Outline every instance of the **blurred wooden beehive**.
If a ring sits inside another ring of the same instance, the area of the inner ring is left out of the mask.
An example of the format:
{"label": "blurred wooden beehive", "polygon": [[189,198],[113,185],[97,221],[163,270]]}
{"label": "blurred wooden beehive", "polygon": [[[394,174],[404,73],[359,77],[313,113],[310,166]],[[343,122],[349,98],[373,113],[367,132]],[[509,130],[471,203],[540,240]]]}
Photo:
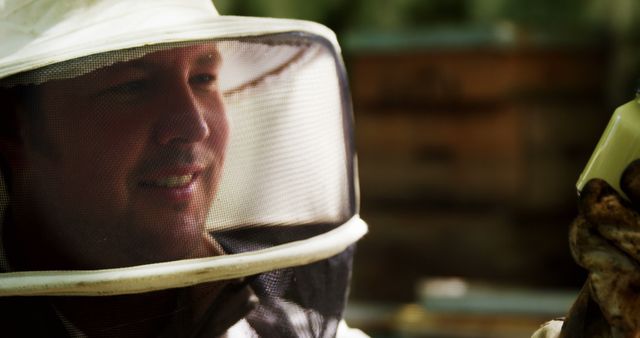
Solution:
{"label": "blurred wooden beehive", "polygon": [[[364,217],[372,224],[372,232],[360,247],[360,259],[356,265],[355,295],[406,298],[412,294],[411,281],[426,275],[459,275],[477,278],[505,278],[513,282],[548,284],[554,278],[561,283],[575,281],[578,277],[563,275],[550,276],[548,272],[575,273],[566,245],[566,228],[575,200],[574,184],[609,116],[603,102],[606,53],[598,44],[578,45],[519,43],[511,45],[476,44],[442,48],[431,46],[369,50],[354,50],[347,54],[356,116],[356,129]],[[367,281],[375,276],[388,275],[390,270],[399,288],[372,287]],[[556,255],[556,267],[548,266]]]}

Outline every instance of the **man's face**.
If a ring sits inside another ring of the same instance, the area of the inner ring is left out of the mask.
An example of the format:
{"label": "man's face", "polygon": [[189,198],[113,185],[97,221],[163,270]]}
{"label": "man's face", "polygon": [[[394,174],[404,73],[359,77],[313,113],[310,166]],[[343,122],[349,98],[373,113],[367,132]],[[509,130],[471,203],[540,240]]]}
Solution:
{"label": "man's face", "polygon": [[38,231],[80,268],[98,268],[115,267],[202,256],[211,253],[214,245],[204,233],[204,223],[215,196],[223,165],[229,132],[228,122],[216,80],[220,64],[219,54],[211,43],[151,53],[134,61],[118,63],[72,79],[49,81],[38,88],[38,110],[35,121],[24,121],[24,156],[15,193],[23,203],[23,214],[36,213]]}

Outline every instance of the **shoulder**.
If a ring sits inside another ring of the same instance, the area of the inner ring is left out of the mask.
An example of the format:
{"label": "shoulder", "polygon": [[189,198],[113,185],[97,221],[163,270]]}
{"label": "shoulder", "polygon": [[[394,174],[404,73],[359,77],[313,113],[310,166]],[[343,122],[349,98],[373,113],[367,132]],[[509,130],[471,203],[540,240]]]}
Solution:
{"label": "shoulder", "polygon": [[559,338],[560,334],[564,321],[563,319],[557,319],[545,323],[536,331],[534,333],[531,338]]}

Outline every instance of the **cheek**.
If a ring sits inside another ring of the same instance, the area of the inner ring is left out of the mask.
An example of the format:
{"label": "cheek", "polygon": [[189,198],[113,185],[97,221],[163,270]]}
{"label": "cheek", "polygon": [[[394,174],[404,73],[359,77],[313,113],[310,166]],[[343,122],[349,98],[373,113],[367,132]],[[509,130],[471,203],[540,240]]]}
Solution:
{"label": "cheek", "polygon": [[216,107],[210,111],[215,111],[207,119],[207,121],[210,131],[209,145],[213,148],[215,153],[221,158],[223,159],[228,145],[231,132],[231,122],[228,115],[225,110],[224,105],[221,98],[218,98],[216,102]]}
{"label": "cheek", "polygon": [[65,190],[74,190],[80,203],[91,205],[97,202],[103,207],[110,203],[115,209],[128,201],[128,178],[142,153],[145,146],[147,130],[138,123],[131,121],[101,118],[91,121],[79,119],[75,128],[69,129],[73,131],[59,135],[58,143],[61,153],[59,179],[66,184]]}
{"label": "cheek", "polygon": [[227,116],[223,114],[218,116],[214,120],[210,125],[211,133],[211,143],[214,148],[219,155],[224,155],[226,151],[227,146],[229,142],[230,134],[230,124]]}

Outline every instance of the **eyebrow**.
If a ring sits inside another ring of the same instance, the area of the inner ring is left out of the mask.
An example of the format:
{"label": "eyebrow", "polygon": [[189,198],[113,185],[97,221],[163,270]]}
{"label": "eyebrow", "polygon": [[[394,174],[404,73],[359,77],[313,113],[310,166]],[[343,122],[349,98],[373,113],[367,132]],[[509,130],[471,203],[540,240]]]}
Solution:
{"label": "eyebrow", "polygon": [[198,66],[205,66],[218,65],[222,63],[222,58],[218,50],[217,49],[213,49],[211,50],[203,53],[195,59],[195,64]]}
{"label": "eyebrow", "polygon": [[[209,50],[202,51],[195,59],[193,62],[194,65],[201,67],[209,67],[214,66],[219,67],[222,62],[222,58],[220,53],[217,48],[214,47]],[[119,71],[124,71],[130,69],[137,69],[141,70],[146,71],[155,67],[155,62],[150,62],[143,57],[142,58],[116,63],[110,66],[104,67],[107,68],[115,69]]]}
{"label": "eyebrow", "polygon": [[140,59],[129,61],[118,63],[105,67],[105,69],[109,69],[119,71],[125,71],[131,69],[137,69],[146,71],[153,67],[153,64],[144,60]]}

